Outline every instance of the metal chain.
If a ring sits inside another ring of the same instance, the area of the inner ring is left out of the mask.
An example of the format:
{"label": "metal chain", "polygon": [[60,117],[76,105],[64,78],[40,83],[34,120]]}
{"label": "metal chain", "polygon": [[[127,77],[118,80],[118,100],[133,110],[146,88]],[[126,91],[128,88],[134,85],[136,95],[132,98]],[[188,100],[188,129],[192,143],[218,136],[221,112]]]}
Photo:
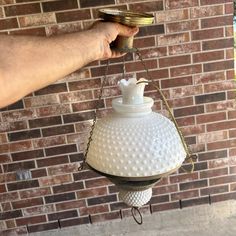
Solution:
{"label": "metal chain", "polygon": [[[190,170],[187,170],[183,167],[180,168],[184,170],[184,171],[188,173],[192,173],[194,170],[194,163],[193,159],[195,159],[197,158],[196,154],[192,154],[188,146],[185,141],[184,137],[181,131],[173,114],[172,113],[169,105],[166,98],[163,93],[160,89],[158,85],[157,86],[154,80],[150,75],[149,71],[145,64],[139,49],[137,47],[135,51],[135,52],[138,56],[138,57],[142,64],[148,76],[149,82],[152,82],[153,87],[157,90],[161,97],[161,98],[165,105],[171,118],[171,119],[175,126],[180,138],[185,151],[187,155],[185,160],[190,162],[191,166],[192,166]],[[148,83],[146,82],[148,81],[143,81],[141,82],[138,83]]]}
{"label": "metal chain", "polygon": [[94,114],[93,120],[89,136],[87,145],[84,156],[83,160],[81,164],[78,169],[80,171],[84,169],[86,162],[87,157],[89,150],[92,139],[92,137],[94,130],[97,119],[97,115],[100,105],[100,104],[102,97],[105,83],[107,79],[108,70],[109,66],[109,60],[107,60],[105,71],[104,78],[103,77],[99,93],[98,100],[96,102]]}

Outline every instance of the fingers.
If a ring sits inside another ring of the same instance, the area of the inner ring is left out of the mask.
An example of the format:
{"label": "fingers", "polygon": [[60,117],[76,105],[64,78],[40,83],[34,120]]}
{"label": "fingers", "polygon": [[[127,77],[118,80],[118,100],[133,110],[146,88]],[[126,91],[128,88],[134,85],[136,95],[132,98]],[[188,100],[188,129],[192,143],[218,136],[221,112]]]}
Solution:
{"label": "fingers", "polygon": [[138,33],[139,29],[138,27],[130,27],[120,24],[116,23],[116,28],[118,32],[118,35],[123,36],[124,36],[128,37],[133,36]]}

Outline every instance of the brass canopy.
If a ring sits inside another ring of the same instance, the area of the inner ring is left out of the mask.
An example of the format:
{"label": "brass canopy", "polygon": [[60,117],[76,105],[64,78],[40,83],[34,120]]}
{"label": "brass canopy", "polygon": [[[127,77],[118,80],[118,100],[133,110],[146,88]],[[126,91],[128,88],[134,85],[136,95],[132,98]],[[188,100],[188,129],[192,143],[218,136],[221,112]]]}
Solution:
{"label": "brass canopy", "polygon": [[144,26],[152,24],[154,20],[154,16],[151,14],[144,13],[140,13],[129,11],[127,11],[115,9],[105,8],[107,9],[103,9],[99,10],[99,17],[103,18],[106,21],[115,22],[123,24],[129,26],[138,26],[136,27]]}

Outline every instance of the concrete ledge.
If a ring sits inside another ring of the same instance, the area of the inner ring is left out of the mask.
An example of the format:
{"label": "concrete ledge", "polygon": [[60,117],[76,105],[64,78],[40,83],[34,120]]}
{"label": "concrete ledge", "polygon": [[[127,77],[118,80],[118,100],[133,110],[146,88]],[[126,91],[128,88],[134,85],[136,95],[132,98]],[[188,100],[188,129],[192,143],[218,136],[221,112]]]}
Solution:
{"label": "concrete ledge", "polygon": [[216,203],[209,205],[203,205],[174,210],[155,213],[151,215],[145,215],[143,221],[143,225],[137,225],[132,218],[128,218],[89,225],[80,225],[80,226],[64,228],[60,230],[48,231],[29,234],[32,236],[91,236],[156,236],[210,236],[236,236],[236,200],[222,202]]}

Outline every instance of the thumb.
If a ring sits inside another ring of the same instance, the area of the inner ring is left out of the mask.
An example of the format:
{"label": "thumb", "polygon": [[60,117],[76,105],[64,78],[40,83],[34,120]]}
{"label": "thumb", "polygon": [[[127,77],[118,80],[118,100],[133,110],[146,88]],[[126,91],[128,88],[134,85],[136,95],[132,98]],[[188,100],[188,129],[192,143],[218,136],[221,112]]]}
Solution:
{"label": "thumb", "polygon": [[117,27],[118,35],[128,37],[133,36],[138,33],[139,29],[138,27],[129,27],[121,24],[117,24]]}

